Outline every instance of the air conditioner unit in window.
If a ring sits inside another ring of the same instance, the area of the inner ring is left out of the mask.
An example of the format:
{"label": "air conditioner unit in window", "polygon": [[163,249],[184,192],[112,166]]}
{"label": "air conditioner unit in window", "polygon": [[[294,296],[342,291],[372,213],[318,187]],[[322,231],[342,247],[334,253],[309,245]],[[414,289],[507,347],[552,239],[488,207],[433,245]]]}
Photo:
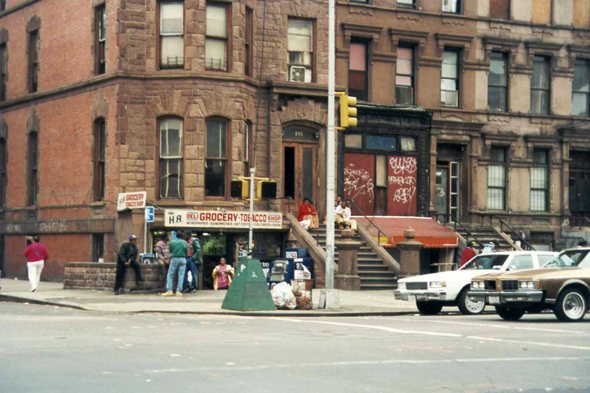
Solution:
{"label": "air conditioner unit in window", "polygon": [[311,72],[308,71],[305,67],[299,66],[291,66],[289,72],[289,81],[294,82],[311,82]]}

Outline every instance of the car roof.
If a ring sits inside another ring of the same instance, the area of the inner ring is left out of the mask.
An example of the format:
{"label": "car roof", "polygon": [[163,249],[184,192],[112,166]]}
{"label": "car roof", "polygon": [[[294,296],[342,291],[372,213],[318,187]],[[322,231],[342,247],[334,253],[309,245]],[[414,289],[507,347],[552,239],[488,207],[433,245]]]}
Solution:
{"label": "car roof", "polygon": [[508,255],[529,254],[542,254],[555,255],[559,254],[558,252],[550,251],[497,251],[499,252],[494,252],[486,254],[479,254],[476,256],[481,256],[490,254],[499,255]]}

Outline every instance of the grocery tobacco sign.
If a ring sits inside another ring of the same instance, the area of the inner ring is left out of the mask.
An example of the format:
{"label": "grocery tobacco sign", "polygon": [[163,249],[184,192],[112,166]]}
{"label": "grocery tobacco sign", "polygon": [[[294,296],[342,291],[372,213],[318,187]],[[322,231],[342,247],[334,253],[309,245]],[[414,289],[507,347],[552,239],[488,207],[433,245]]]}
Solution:
{"label": "grocery tobacco sign", "polygon": [[[241,212],[201,211],[172,210],[165,210],[165,227],[172,227],[211,228],[249,228],[250,218],[250,213],[246,212]],[[260,212],[253,212],[253,227],[256,229],[282,229],[282,213]]]}

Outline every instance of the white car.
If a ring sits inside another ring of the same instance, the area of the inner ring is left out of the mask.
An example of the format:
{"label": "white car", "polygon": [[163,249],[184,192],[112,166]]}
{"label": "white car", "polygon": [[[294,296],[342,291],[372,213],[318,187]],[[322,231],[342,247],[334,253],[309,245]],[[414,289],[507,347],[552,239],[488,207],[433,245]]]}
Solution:
{"label": "white car", "polygon": [[470,288],[471,279],[477,276],[493,273],[516,270],[533,269],[539,268],[559,253],[553,252],[512,251],[508,252],[499,252],[477,255],[458,270],[422,275],[398,280],[398,288],[394,293],[395,298],[399,300],[411,301],[415,299],[417,307],[421,314],[428,315],[438,314],[444,306],[458,306],[462,314],[468,315],[481,314],[486,306],[484,301],[474,302],[470,301],[467,295]]}

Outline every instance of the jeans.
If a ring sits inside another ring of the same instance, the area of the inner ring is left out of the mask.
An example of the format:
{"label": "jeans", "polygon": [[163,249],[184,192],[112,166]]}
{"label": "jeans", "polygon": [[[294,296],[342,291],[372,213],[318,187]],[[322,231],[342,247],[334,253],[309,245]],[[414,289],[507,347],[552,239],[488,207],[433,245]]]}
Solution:
{"label": "jeans", "polygon": [[[115,291],[119,290],[122,287],[124,280],[127,266],[124,261],[117,261],[116,275],[115,286]],[[131,261],[130,266],[134,269],[136,278],[136,282],[138,285],[142,281],[140,265],[137,261]]]}
{"label": "jeans", "polygon": [[187,263],[186,258],[175,257],[171,259],[167,277],[167,282],[166,286],[167,292],[172,292],[173,283],[174,275],[178,269],[178,276],[176,292],[179,293],[182,291],[183,284],[186,266]]}
{"label": "jeans", "polygon": [[44,261],[40,261],[36,262],[27,262],[28,273],[28,277],[31,285],[31,290],[36,290],[39,284],[41,275],[44,265]]}
{"label": "jeans", "polygon": [[[187,257],[187,263],[184,278],[184,283],[183,287],[185,291],[186,290],[190,288],[198,289],[198,271],[197,266],[193,259],[194,258],[189,257],[188,259]],[[189,283],[188,278],[188,276],[189,270],[192,276],[192,283]]]}

